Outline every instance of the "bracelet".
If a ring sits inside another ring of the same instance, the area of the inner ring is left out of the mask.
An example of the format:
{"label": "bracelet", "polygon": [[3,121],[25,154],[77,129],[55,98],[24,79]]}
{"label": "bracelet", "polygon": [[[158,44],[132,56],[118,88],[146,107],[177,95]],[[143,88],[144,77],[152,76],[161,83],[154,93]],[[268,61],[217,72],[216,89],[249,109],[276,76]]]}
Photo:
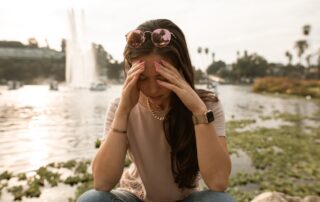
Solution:
{"label": "bracelet", "polygon": [[120,133],[127,133],[127,131],[125,130],[120,130],[115,128],[111,128],[112,131]]}

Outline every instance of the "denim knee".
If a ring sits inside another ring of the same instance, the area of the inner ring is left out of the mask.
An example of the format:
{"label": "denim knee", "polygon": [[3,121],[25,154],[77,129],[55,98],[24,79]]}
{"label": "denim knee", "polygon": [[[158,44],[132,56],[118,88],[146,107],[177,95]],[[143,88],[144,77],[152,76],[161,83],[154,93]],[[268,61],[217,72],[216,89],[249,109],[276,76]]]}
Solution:
{"label": "denim knee", "polygon": [[224,192],[216,192],[209,190],[205,190],[203,191],[195,192],[193,193],[182,202],[235,202],[235,201],[228,193]]}
{"label": "denim knee", "polygon": [[204,201],[219,202],[235,202],[235,201],[228,193],[224,192],[219,192],[207,191],[211,194],[207,194],[209,195],[204,197]]}
{"label": "denim knee", "polygon": [[98,191],[94,189],[91,189],[82,194],[77,200],[77,202],[111,202],[122,201],[120,200],[119,200],[111,193],[110,192]]}

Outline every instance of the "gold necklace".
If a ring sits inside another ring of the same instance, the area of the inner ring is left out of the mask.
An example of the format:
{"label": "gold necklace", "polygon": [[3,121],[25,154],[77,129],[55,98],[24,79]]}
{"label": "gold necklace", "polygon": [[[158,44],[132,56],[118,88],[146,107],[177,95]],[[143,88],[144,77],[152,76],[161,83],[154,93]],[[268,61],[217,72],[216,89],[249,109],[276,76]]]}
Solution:
{"label": "gold necklace", "polygon": [[154,110],[151,108],[150,103],[148,97],[147,99],[147,105],[149,109],[150,110],[153,117],[158,120],[163,121],[165,118],[165,114],[164,116],[160,116],[156,114]]}

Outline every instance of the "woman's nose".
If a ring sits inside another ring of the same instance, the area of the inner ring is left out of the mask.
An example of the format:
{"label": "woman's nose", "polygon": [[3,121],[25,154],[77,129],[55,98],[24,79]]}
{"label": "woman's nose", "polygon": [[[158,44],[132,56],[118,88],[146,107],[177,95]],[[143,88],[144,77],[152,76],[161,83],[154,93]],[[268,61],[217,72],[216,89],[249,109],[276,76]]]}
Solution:
{"label": "woman's nose", "polygon": [[160,86],[159,85],[156,81],[155,79],[153,82],[152,80],[149,84],[149,90],[151,95],[155,95],[158,91]]}

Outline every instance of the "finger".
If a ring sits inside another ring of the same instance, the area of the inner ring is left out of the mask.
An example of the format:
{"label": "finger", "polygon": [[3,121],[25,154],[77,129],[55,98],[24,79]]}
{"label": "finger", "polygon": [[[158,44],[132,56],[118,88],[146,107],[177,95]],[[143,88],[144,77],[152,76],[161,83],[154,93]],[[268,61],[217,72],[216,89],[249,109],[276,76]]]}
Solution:
{"label": "finger", "polygon": [[139,75],[137,75],[133,76],[133,77],[128,83],[127,87],[128,89],[132,89],[133,85],[134,87],[135,85],[136,84],[139,77]]}
{"label": "finger", "polygon": [[165,68],[166,69],[171,71],[178,75],[180,75],[184,80],[184,77],[182,71],[183,70],[179,70],[173,66],[173,65],[168,62],[164,60],[160,60],[161,62],[161,66],[162,64]]}
{"label": "finger", "polygon": [[133,64],[133,66],[128,70],[127,75],[129,75],[136,71],[143,66],[144,66],[144,63],[146,62],[143,61],[138,63]]}
{"label": "finger", "polygon": [[129,76],[127,78],[125,82],[124,87],[125,87],[136,77],[140,78],[139,77],[140,75],[144,70],[145,69],[141,69],[133,73]]}
{"label": "finger", "polygon": [[161,63],[157,63],[162,67],[164,67],[164,70],[168,72],[170,72],[170,74],[174,74],[178,76],[179,74],[180,76],[180,74],[175,67],[174,67],[168,63],[164,64],[163,63],[162,61]]}
{"label": "finger", "polygon": [[[155,62],[155,65],[159,66],[160,68],[163,67],[162,69],[163,71],[168,72],[168,74],[176,76],[178,78],[183,78],[182,74],[179,73],[177,69],[172,66],[168,67],[169,66],[165,66],[162,64]],[[167,64],[169,64],[168,62]]]}
{"label": "finger", "polygon": [[183,75],[182,69],[179,70],[172,65],[168,62],[164,60],[161,59],[161,64],[166,68],[164,69],[168,69],[174,72],[178,75],[180,75],[183,80],[185,80],[184,73]]}
{"label": "finger", "polygon": [[128,75],[124,84],[124,87],[126,87],[131,80],[135,79],[133,78],[137,76],[139,79],[140,74],[145,70],[145,67],[143,66],[141,67],[135,71],[133,72],[129,75]]}
{"label": "finger", "polygon": [[155,63],[156,69],[157,72],[171,83],[175,84],[176,85],[181,87],[181,76],[171,71],[166,69],[161,65],[159,63]]}
{"label": "finger", "polygon": [[162,65],[165,67],[166,67],[171,70],[175,72],[176,74],[180,74],[178,70],[172,65],[164,60],[160,59],[162,60],[160,60]]}
{"label": "finger", "polygon": [[164,81],[158,80],[157,79],[157,83],[162,86],[172,91],[178,95],[179,94],[179,90],[180,88],[175,85]]}

